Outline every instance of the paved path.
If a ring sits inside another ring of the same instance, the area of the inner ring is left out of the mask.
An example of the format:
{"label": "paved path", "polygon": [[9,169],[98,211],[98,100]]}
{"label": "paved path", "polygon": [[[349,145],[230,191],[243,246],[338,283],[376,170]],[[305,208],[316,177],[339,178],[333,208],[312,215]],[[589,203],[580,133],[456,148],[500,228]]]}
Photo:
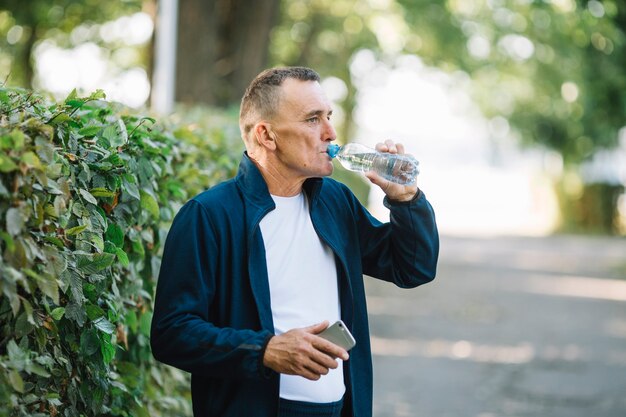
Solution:
{"label": "paved path", "polygon": [[435,282],[413,290],[400,290],[391,285],[368,278],[367,287],[375,371],[374,416],[458,417],[626,417],[626,239],[566,237],[473,239],[448,237],[442,239],[439,273]]}

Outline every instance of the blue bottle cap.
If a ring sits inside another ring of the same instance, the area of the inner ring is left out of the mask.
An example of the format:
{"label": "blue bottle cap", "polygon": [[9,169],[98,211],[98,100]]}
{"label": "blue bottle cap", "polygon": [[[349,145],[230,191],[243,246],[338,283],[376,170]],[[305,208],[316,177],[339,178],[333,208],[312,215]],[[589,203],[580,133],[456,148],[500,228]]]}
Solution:
{"label": "blue bottle cap", "polygon": [[330,144],[329,146],[328,144],[327,152],[331,158],[335,158],[339,152],[341,147],[339,145],[335,144]]}

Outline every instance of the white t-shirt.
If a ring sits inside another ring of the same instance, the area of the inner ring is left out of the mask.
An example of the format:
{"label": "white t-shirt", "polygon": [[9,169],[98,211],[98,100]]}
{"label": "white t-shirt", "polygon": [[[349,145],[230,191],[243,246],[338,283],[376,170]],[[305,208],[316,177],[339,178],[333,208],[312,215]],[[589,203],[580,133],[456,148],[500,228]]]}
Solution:
{"label": "white t-shirt", "polygon": [[[265,216],[260,223],[266,254],[274,329],[277,335],[292,329],[305,327],[327,320],[332,323],[340,318],[340,310],[336,266],[333,251],[322,242],[315,231],[310,218],[308,201],[303,192],[293,197],[272,196],[277,208]],[[333,402],[341,399],[345,391],[343,376],[343,362],[338,359],[338,367],[316,381],[311,381],[299,376],[280,374],[280,397],[291,400],[321,403]]]}

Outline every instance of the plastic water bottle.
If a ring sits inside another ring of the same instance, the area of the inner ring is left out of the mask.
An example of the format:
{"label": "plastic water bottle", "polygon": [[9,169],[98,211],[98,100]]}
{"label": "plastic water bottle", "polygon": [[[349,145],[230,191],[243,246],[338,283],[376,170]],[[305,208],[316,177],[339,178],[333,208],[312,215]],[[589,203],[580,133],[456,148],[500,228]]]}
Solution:
{"label": "plastic water bottle", "polygon": [[331,158],[337,158],[343,167],[353,171],[364,172],[373,171],[382,177],[392,182],[404,185],[409,185],[415,183],[419,170],[419,163],[413,156],[379,152],[373,149],[357,143],[349,143],[342,146],[334,144],[329,144],[327,152]]}

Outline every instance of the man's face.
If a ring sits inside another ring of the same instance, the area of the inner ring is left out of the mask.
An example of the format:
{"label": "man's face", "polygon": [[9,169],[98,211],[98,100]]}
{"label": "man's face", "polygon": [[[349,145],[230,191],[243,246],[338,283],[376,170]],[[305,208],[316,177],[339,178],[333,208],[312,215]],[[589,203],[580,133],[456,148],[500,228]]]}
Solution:
{"label": "man's face", "polygon": [[281,170],[289,177],[295,179],[302,179],[332,175],[333,167],[330,158],[326,152],[329,143],[336,139],[336,133],[330,122],[332,112],[330,104],[318,82],[310,81],[302,81],[290,78],[285,80],[281,86],[281,94],[277,113],[270,124],[275,135],[276,147],[275,153]]}

